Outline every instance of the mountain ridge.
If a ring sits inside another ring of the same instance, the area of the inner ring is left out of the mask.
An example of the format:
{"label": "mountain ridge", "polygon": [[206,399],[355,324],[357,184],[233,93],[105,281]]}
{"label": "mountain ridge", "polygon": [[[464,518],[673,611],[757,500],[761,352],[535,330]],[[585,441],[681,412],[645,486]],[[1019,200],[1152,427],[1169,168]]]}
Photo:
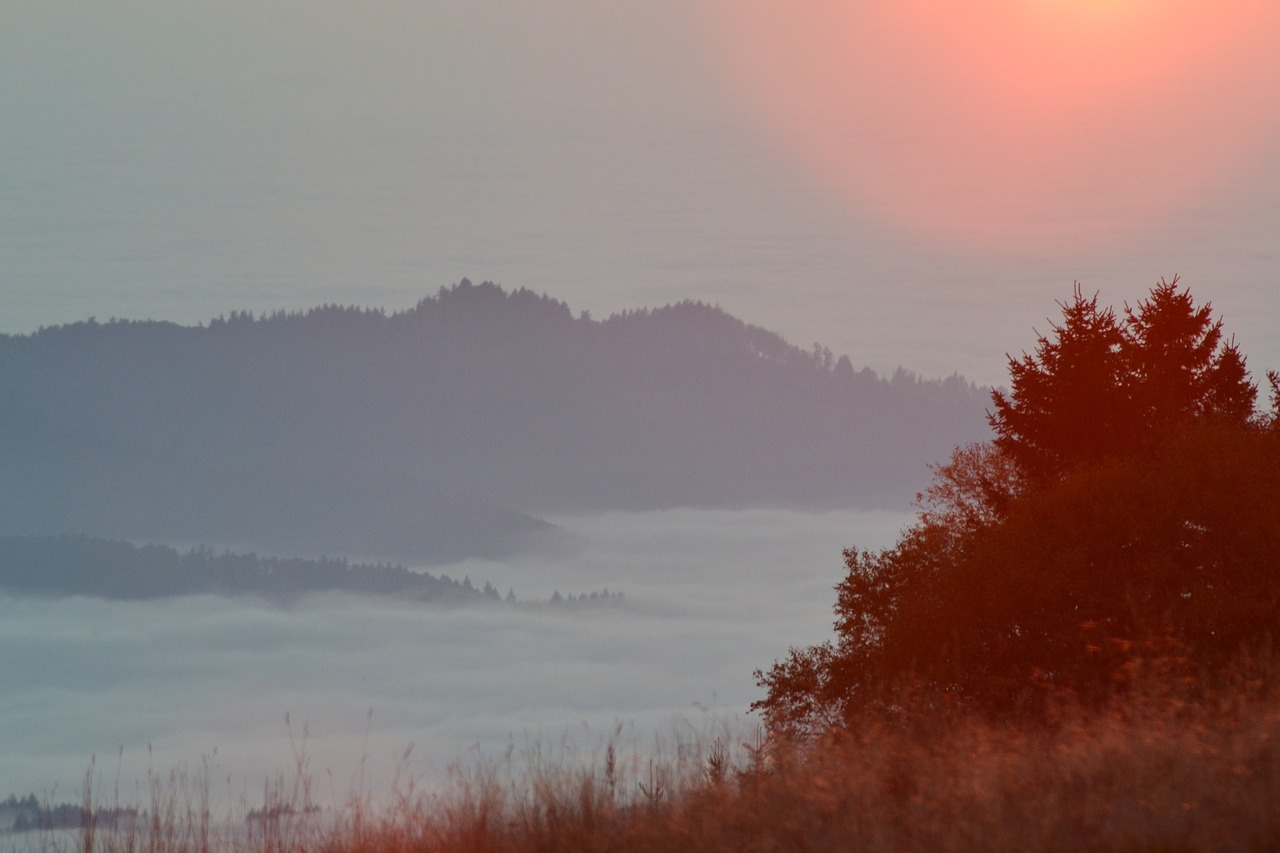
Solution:
{"label": "mountain ridge", "polygon": [[809,352],[713,306],[691,301],[616,314],[598,321],[546,295],[465,280],[400,312],[332,305],[256,317],[240,311],[194,327],[159,321],[88,321],[0,337],[0,533],[65,533],[163,539],[237,541],[259,547],[284,547],[434,561],[508,553],[547,528],[535,515],[596,510],[768,506],[811,508],[904,506],[927,464],[942,459],[953,445],[983,436],[986,391],[958,377],[924,381],[902,370],[885,379],[817,345]]}

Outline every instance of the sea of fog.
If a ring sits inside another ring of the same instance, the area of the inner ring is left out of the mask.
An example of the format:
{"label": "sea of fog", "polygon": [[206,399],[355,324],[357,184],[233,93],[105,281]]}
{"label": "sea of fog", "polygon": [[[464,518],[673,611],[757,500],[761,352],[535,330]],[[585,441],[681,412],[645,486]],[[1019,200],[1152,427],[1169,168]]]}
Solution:
{"label": "sea of fog", "polygon": [[[607,738],[619,725],[638,744],[678,728],[751,730],[747,706],[761,695],[751,675],[794,646],[818,642],[830,636],[835,585],[842,575],[842,548],[887,546],[911,519],[905,512],[673,511],[557,517],[552,520],[577,536],[574,552],[428,568],[514,592],[525,605],[437,607],[339,595],[316,596],[288,608],[203,595],[139,603],[77,598],[47,600],[0,597],[0,798],[33,792],[56,801],[77,801],[92,759],[98,790],[144,791],[146,775],[209,767],[215,798],[252,805],[261,800],[264,781],[291,770],[302,754],[321,801],[343,802],[352,792],[388,790],[396,773],[424,782],[439,778],[452,762],[476,755],[500,757],[508,746]],[[556,608],[532,602],[605,588],[625,594],[622,604]]]}

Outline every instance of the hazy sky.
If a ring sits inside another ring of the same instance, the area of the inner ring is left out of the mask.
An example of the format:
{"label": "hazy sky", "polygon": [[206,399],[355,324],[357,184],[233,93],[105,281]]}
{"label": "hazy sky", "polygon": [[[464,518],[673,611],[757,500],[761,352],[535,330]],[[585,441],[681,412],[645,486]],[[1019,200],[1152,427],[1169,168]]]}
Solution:
{"label": "hazy sky", "polygon": [[1265,0],[1116,0],[1090,3],[1032,0],[771,3],[753,0],[613,4],[573,0],[538,2],[221,2],[6,0],[0,12],[0,283],[6,306],[0,330],[18,332],[97,315],[199,322],[233,309],[269,310],[335,302],[402,308],[464,276],[547,292],[593,314],[700,297],[805,346],[819,340],[861,364],[1001,382],[1005,352],[1026,348],[1076,279],[1114,304],[1139,298],[1158,277],[1178,274],[1222,313],[1256,369],[1280,365],[1280,341],[1271,328],[1280,311],[1280,160],[1273,155],[1280,140],[1280,8]]}

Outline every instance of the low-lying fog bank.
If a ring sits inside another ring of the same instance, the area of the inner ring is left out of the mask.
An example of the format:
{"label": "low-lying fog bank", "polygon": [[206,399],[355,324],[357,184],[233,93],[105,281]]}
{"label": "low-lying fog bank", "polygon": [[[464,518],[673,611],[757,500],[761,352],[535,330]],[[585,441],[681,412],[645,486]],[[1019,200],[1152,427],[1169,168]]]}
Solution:
{"label": "low-lying fog bank", "polygon": [[320,801],[341,800],[358,787],[376,793],[388,786],[396,769],[427,779],[472,750],[499,757],[510,743],[558,743],[573,737],[604,738],[620,723],[639,741],[669,730],[678,716],[699,727],[738,718],[759,694],[751,674],[794,646],[817,642],[828,635],[843,546],[884,547],[911,518],[905,512],[677,511],[560,517],[551,520],[583,538],[579,552],[567,557],[532,556],[431,567],[431,571],[515,591],[522,603],[606,588],[626,595],[622,603],[562,608],[535,605],[441,608],[338,595],[316,596],[288,609],[204,595],[148,602],[119,602],[78,597],[47,600],[0,596],[0,684],[0,796],[33,792],[57,801],[77,799],[91,756],[97,756],[98,795],[132,797],[149,769],[165,775],[177,767],[197,768],[208,755],[212,784],[223,796],[257,805],[265,779],[293,768],[296,750],[304,750]]}

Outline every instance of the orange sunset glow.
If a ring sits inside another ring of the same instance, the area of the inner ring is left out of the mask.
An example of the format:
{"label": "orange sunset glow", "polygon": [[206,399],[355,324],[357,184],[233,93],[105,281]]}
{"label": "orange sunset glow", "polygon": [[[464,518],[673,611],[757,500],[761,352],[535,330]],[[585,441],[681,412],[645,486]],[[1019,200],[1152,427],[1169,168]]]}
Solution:
{"label": "orange sunset glow", "polygon": [[950,243],[984,248],[1016,241],[1023,248],[1103,243],[1185,206],[1246,169],[1275,132],[1272,115],[1240,108],[1240,102],[1265,103],[1280,101],[1280,79],[1268,58],[1276,42],[1280,6],[1261,0],[1225,4],[1204,0],[978,0],[966,4],[939,0],[904,0],[892,3],[811,2],[800,8],[760,2],[711,4],[711,27],[730,87],[758,120],[804,163],[815,183],[893,225]]}
{"label": "orange sunset glow", "polygon": [[1280,849],[1280,16],[1280,0],[432,0],[0,1],[0,813],[0,853],[432,853],[842,851],[873,853]]}

